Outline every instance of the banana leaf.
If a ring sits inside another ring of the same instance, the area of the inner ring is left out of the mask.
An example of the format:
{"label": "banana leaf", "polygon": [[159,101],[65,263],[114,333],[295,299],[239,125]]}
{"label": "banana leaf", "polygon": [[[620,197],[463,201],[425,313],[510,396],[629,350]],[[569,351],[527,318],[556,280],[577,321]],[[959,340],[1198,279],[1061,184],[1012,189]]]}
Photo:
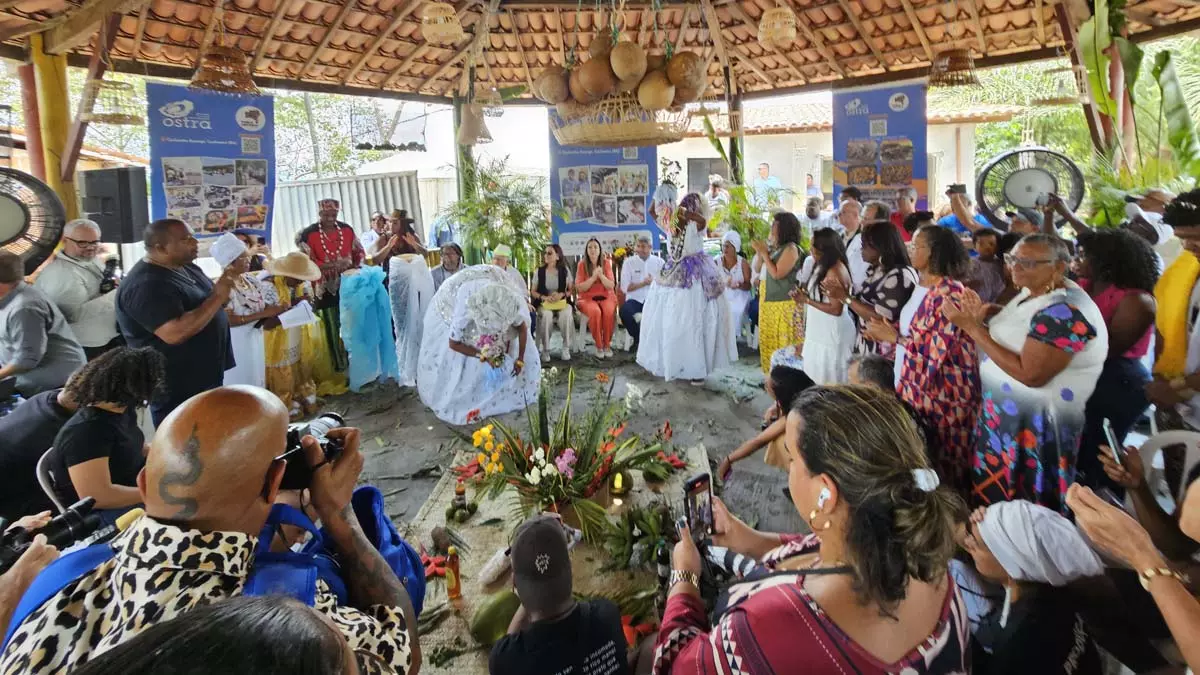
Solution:
{"label": "banana leaf", "polygon": [[1086,68],[1092,98],[1097,108],[1101,113],[1111,116],[1115,115],[1116,106],[1109,91],[1108,83],[1110,62],[1108,51],[1114,40],[1109,20],[1108,0],[1095,0],[1094,5],[1093,16],[1081,25],[1078,31],[1079,50],[1083,63]]}
{"label": "banana leaf", "polygon": [[610,525],[605,508],[596,502],[586,499],[576,499],[572,504],[580,523],[580,529],[585,539],[591,543],[598,543],[602,541],[605,535],[609,530]]}
{"label": "banana leaf", "polygon": [[1156,55],[1152,73],[1160,88],[1162,109],[1161,114],[1166,124],[1169,144],[1182,171],[1191,176],[1200,176],[1200,144],[1185,97],[1176,72],[1171,53],[1167,51],[1162,51]]}
{"label": "banana leaf", "polygon": [[524,85],[518,85],[516,86],[502,87],[497,90],[500,95],[502,101],[508,101],[518,98],[526,91],[527,87]]}
{"label": "banana leaf", "polygon": [[539,387],[538,402],[538,437],[543,445],[550,447],[551,440],[549,426],[549,396],[548,387],[544,384]]}
{"label": "banana leaf", "polygon": [[1140,46],[1124,37],[1118,36],[1113,38],[1118,50],[1123,67],[1125,88],[1128,93],[1131,104],[1136,105],[1135,90],[1136,83],[1139,78],[1144,51]]}

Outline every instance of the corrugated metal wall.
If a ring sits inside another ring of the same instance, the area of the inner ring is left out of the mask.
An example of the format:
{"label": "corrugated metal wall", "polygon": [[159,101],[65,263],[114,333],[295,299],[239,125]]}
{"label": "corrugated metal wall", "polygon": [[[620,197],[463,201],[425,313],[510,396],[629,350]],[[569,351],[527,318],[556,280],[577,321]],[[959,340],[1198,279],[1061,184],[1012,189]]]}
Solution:
{"label": "corrugated metal wall", "polygon": [[341,201],[340,220],[349,224],[357,231],[363,231],[369,226],[370,213],[377,210],[388,213],[393,209],[406,209],[417,222],[416,227],[422,232],[427,232],[426,215],[422,213],[419,180],[416,171],[326,179],[278,184],[274,201],[275,209],[272,234],[272,249],[277,256],[295,250],[294,240],[297,234],[307,226],[317,221],[317,201],[326,198],[335,198]]}

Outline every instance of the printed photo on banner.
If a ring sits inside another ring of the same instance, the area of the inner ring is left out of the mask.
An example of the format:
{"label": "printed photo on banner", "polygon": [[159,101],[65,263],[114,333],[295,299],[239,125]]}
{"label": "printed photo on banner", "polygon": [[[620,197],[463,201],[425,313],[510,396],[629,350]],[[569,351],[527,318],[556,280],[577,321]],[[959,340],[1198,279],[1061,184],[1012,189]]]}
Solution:
{"label": "printed photo on banner", "polygon": [[268,210],[268,206],[261,204],[250,206],[240,206],[237,210],[237,228],[259,229],[264,226]]}
{"label": "printed photo on banner", "polygon": [[267,160],[250,160],[240,159],[236,160],[237,180],[237,185],[256,185],[265,186],[267,183]]}
{"label": "printed photo on banner", "polygon": [[240,207],[259,205],[264,203],[264,195],[263,186],[259,185],[243,185],[232,188],[232,193],[235,204]]}
{"label": "printed photo on banner", "polygon": [[591,222],[602,225],[611,226],[617,226],[617,201],[615,197],[610,197],[599,195],[594,195],[592,201],[593,215]]}
{"label": "printed photo on banner", "polygon": [[564,200],[574,196],[591,194],[590,171],[589,166],[576,166],[576,167],[559,168],[560,194]]}
{"label": "printed photo on banner", "polygon": [[568,215],[569,221],[584,221],[589,220],[593,217],[592,204],[592,199],[590,195],[577,195],[564,198],[562,204]]}
{"label": "printed photo on banner", "polygon": [[203,182],[201,157],[173,157],[162,159],[164,180],[167,186],[176,186],[199,185]]}
{"label": "printed photo on banner", "polygon": [[209,209],[228,209],[232,204],[232,188],[222,185],[214,185],[206,184],[204,187],[204,197],[206,205]]}
{"label": "printed photo on banner", "polygon": [[648,191],[648,181],[649,169],[647,165],[619,166],[619,194],[624,195],[645,195]]}
{"label": "printed photo on banner", "polygon": [[178,219],[188,224],[193,228],[197,228],[203,221],[206,210],[202,208],[182,208],[168,210],[167,217]]}
{"label": "printed photo on banner", "polygon": [[593,166],[591,169],[591,191],[593,195],[608,195],[617,196],[619,189],[618,167],[614,166]]}
{"label": "printed photo on banner", "polygon": [[641,195],[633,197],[620,197],[617,199],[618,211],[618,224],[633,224],[646,223],[645,197]]}
{"label": "printed photo on banner", "polygon": [[205,157],[203,160],[203,182],[207,185],[212,185],[231,186],[236,184],[235,162],[231,159]]}
{"label": "printed photo on banner", "polygon": [[180,187],[166,187],[166,198],[168,210],[176,210],[203,207],[202,197],[203,187],[199,185],[194,186]]}
{"label": "printed photo on banner", "polygon": [[206,212],[204,218],[203,233],[219,233],[229,230],[234,229],[235,216],[235,212],[227,209],[214,209]]}

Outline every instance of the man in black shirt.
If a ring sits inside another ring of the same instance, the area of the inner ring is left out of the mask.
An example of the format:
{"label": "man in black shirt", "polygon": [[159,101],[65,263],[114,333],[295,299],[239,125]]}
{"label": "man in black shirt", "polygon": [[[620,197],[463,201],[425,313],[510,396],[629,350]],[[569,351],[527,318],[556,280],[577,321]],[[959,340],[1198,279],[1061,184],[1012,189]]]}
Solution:
{"label": "man in black shirt", "polygon": [[572,598],[572,573],[566,536],[559,520],[549,516],[538,516],[524,523],[517,531],[511,550],[514,587],[522,603],[509,628],[509,634],[496,643],[491,652],[489,666],[491,675],[630,675],[630,671],[619,608],[608,600],[577,602]]}
{"label": "man in black shirt", "polygon": [[187,224],[177,219],[161,219],[150,224],[143,235],[147,256],[132,268],[119,287],[116,303],[118,326],[128,345],[132,347],[153,347],[166,357],[165,393],[149,405],[156,428],[170,412],[193,395],[222,386],[224,372],[235,365],[226,315],[222,310],[229,298],[237,274],[229,267],[214,285],[194,262],[198,254],[198,243]]}
{"label": "man in black shirt", "polygon": [[37,461],[53,445],[56,435],[76,410],[76,405],[69,393],[69,385],[67,389],[55,389],[39,393],[21,403],[9,414],[0,419],[0,474],[3,478],[3,486],[0,490],[0,517],[15,521],[19,517],[53,509],[53,505],[41,488],[36,478]]}

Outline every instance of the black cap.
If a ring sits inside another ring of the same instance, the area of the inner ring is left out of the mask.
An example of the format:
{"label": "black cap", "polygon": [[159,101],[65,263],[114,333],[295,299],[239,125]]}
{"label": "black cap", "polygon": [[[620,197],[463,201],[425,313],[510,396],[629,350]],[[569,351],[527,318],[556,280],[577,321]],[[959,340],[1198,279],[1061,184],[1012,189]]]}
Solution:
{"label": "black cap", "polygon": [[546,516],[535,516],[519,527],[513,539],[510,555],[515,584],[523,603],[531,609],[550,609],[569,598],[572,590],[572,573],[567,538],[562,525],[558,519]]}

